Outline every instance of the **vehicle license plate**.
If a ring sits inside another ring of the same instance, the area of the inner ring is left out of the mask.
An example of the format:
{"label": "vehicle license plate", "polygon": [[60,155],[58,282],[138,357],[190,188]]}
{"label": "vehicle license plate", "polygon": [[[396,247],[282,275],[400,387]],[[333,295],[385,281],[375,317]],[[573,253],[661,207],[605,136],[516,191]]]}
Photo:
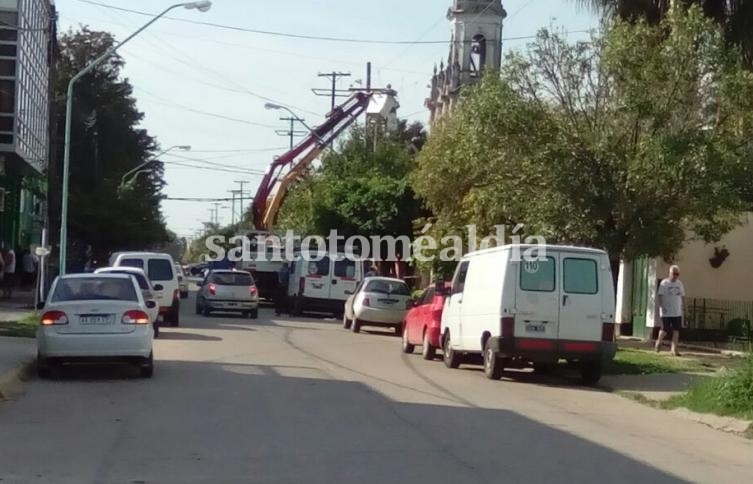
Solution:
{"label": "vehicle license plate", "polygon": [[542,324],[527,324],[525,328],[526,332],[535,333],[545,333],[546,331],[546,326]]}
{"label": "vehicle license plate", "polygon": [[90,325],[103,325],[112,324],[114,321],[114,315],[81,315],[79,320],[81,324]]}
{"label": "vehicle license plate", "polygon": [[378,299],[378,302],[381,303],[392,305],[397,303],[400,301],[393,299]]}

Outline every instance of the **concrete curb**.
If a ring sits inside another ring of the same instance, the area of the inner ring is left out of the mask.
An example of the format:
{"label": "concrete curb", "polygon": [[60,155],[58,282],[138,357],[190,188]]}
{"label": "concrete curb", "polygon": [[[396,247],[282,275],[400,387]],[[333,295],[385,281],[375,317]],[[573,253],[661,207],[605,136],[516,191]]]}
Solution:
{"label": "concrete curb", "polygon": [[35,360],[30,359],[21,363],[11,370],[1,375],[0,376],[0,400],[3,400],[7,399],[16,392],[22,383],[27,380],[33,375],[35,368]]}
{"label": "concrete curb", "polygon": [[715,429],[729,433],[740,434],[744,434],[753,425],[753,421],[742,420],[732,417],[723,417],[711,414],[705,414],[694,412],[685,408],[678,408],[670,411],[670,412],[684,419],[700,423]]}

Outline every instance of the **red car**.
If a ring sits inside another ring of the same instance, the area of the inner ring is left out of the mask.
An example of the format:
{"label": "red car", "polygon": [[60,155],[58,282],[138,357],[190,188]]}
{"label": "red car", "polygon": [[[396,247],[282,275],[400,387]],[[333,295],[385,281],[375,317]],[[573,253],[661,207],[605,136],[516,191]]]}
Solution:
{"label": "red car", "polygon": [[422,345],[422,355],[424,359],[431,360],[435,358],[437,348],[441,347],[440,340],[441,318],[446,295],[449,291],[449,283],[440,282],[425,289],[423,293],[406,315],[403,326],[402,349],[404,353],[413,353],[416,345]]}

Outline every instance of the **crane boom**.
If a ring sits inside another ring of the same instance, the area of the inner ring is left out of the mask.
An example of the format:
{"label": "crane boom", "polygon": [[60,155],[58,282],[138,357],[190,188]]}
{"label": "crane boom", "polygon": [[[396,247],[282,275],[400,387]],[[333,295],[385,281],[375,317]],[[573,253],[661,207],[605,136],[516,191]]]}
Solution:
{"label": "crane boom", "polygon": [[[346,101],[332,110],[323,124],[317,127],[292,149],[274,160],[265,173],[254,198],[252,207],[253,221],[255,228],[259,230],[268,230],[274,222],[275,217],[290,186],[311,164],[321,153],[332,142],[358,118],[369,106],[374,91],[356,91]],[[282,168],[291,165],[291,170],[280,180],[280,175]]]}

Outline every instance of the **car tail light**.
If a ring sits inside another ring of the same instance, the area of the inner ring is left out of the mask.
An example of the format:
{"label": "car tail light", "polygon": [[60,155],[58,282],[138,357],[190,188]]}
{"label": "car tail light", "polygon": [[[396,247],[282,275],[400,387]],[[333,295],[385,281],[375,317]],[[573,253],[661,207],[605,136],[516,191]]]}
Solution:
{"label": "car tail light", "polygon": [[210,283],[208,286],[208,291],[210,295],[216,295],[216,286],[214,283]]}
{"label": "car tail light", "polygon": [[250,287],[249,285],[249,292],[251,296],[256,296],[258,292],[257,288],[255,285],[251,285]]}
{"label": "car tail light", "polygon": [[48,311],[43,314],[40,319],[40,324],[44,326],[63,325],[68,325],[69,321],[66,314],[61,311]]}
{"label": "car tail light", "polygon": [[150,324],[150,319],[148,315],[144,312],[140,310],[131,310],[126,312],[125,312],[122,318],[122,324],[135,325],[143,325]]}
{"label": "car tail light", "polygon": [[502,338],[510,338],[514,337],[514,333],[515,317],[502,317]]}
{"label": "car tail light", "polygon": [[305,281],[306,281],[305,277],[300,277],[299,282],[299,295],[303,295],[305,290]]}
{"label": "car tail light", "polygon": [[370,307],[370,303],[369,298],[364,298],[362,303],[364,307]]}
{"label": "car tail light", "polygon": [[614,341],[615,326],[614,323],[602,323],[602,336],[601,340],[604,341],[610,341],[608,342]]}

